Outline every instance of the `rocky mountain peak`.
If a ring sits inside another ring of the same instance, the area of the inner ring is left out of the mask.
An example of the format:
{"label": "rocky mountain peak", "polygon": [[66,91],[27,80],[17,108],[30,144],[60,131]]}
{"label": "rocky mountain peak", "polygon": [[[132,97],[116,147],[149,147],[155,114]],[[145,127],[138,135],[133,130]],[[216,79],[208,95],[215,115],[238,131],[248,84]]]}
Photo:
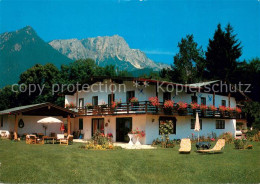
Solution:
{"label": "rocky mountain peak", "polygon": [[131,49],[127,43],[124,38],[118,35],[111,36],[100,36],[91,38],[87,38],[80,40],[76,39],[58,40],[54,40],[49,43],[53,48],[57,50],[71,59],[75,60],[80,59],[91,58],[95,60],[98,64],[102,66],[108,64],[112,64],[121,69],[125,69],[129,70],[138,69],[151,68],[155,70],[161,69],[165,65],[158,64],[148,58],[145,53],[137,49]]}

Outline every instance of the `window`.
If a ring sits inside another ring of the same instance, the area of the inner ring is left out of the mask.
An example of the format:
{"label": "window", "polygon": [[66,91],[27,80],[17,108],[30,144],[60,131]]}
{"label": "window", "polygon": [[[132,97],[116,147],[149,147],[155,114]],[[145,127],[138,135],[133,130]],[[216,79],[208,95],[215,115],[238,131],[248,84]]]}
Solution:
{"label": "window", "polygon": [[169,92],[164,92],[163,95],[163,102],[165,102],[167,100],[171,100],[171,93]]}
{"label": "window", "polygon": [[216,120],[216,129],[225,129],[225,120]]}
{"label": "window", "polygon": [[191,96],[191,100],[193,103],[197,103],[197,96]]}
{"label": "window", "polygon": [[[195,119],[191,119],[191,129],[195,129]],[[200,128],[202,131],[202,119],[199,120],[200,124]]]}
{"label": "window", "polygon": [[[166,121],[172,121],[173,125],[173,128],[171,134],[176,134],[176,118],[174,117],[160,117],[159,120],[159,128],[162,122],[163,123]],[[159,133],[160,135],[160,130]]]}
{"label": "window", "polygon": [[226,107],[226,100],[222,100],[221,105]]}
{"label": "window", "polygon": [[3,116],[1,116],[1,122],[0,127],[3,127]]}
{"label": "window", "polygon": [[129,100],[134,97],[135,97],[135,91],[127,91],[126,96],[126,101],[127,103],[131,101]]}
{"label": "window", "polygon": [[98,96],[93,96],[92,99],[92,104],[93,106],[97,106],[98,104]]}
{"label": "window", "polygon": [[79,118],[79,130],[83,130],[83,119],[81,118]]}
{"label": "window", "polygon": [[82,108],[84,107],[84,98],[80,98],[79,101],[79,107]]}
{"label": "window", "polygon": [[201,105],[206,105],[206,97],[201,97]]}
{"label": "window", "polygon": [[102,133],[104,133],[104,118],[96,118],[92,119],[92,137],[93,135],[93,134],[97,132],[98,131]]}
{"label": "window", "polygon": [[115,101],[115,94],[113,94],[113,98],[112,99],[112,94],[109,94],[108,97],[108,104],[111,105],[111,102],[112,100]]}

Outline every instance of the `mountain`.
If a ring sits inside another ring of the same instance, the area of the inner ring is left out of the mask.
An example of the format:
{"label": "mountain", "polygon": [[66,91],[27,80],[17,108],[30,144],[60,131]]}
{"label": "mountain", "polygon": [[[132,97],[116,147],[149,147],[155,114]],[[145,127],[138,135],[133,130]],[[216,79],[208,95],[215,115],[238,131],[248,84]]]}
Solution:
{"label": "mountain", "polygon": [[137,49],[131,49],[124,39],[117,35],[82,39],[82,40],[75,39],[61,40],[54,40],[48,43],[41,39],[33,29],[32,27],[29,26],[13,32],[8,32],[0,34],[0,67],[2,70],[0,74],[0,88],[6,85],[16,83],[18,82],[20,74],[36,64],[41,64],[52,63],[59,67],[63,64],[67,64],[73,60],[91,58],[95,60],[99,66],[104,66],[112,64],[121,70],[126,70],[130,72],[135,76],[143,74],[148,74],[152,71],[158,71],[164,67],[169,67],[166,64],[156,63],[147,57],[145,53]]}
{"label": "mountain", "polygon": [[52,63],[59,67],[62,64],[66,64],[72,61],[72,60],[60,53],[54,49],[47,43],[41,39],[33,29],[32,27],[28,26],[24,28],[13,32],[7,32],[0,35],[0,67],[2,70],[0,74],[0,87],[10,84],[16,83],[19,79],[19,75],[26,70],[31,67],[38,63],[41,64]]}
{"label": "mountain", "polygon": [[81,59],[90,58],[94,59],[98,65],[103,66],[110,64],[113,64],[121,70],[125,70],[132,71],[138,69],[152,68],[155,72],[169,65],[165,65],[167,64],[156,63],[147,57],[146,54],[138,49],[131,49],[123,37],[116,35],[112,36],[108,36],[82,39],[82,40],[75,39],[59,40],[54,40],[49,43],[52,47],[61,53],[73,60]]}

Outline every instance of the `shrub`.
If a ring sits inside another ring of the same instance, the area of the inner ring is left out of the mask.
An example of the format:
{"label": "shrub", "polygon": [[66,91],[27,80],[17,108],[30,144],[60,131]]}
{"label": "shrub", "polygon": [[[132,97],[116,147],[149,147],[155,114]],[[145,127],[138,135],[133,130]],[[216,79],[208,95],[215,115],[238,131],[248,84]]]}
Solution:
{"label": "shrub", "polygon": [[173,148],[175,145],[175,141],[177,144],[177,141],[175,140],[169,140],[166,142],[157,138],[158,139],[155,139],[152,143],[152,145],[161,146],[165,148]]}
{"label": "shrub", "polygon": [[249,145],[248,144],[247,149],[253,149],[253,145]]}
{"label": "shrub", "polygon": [[234,141],[235,149],[243,149],[247,148],[247,140],[245,139],[235,139]]}
{"label": "shrub", "polygon": [[226,133],[222,133],[221,136],[220,134],[218,138],[221,139],[225,139],[225,142],[228,143],[232,143],[233,141],[233,136],[231,132],[224,132]]}
{"label": "shrub", "polygon": [[98,131],[96,132],[95,132],[92,138],[92,139],[94,142],[94,144],[101,145],[106,145],[110,143],[112,143],[112,139],[113,135],[112,137],[109,133],[109,135],[104,135],[106,134],[101,133]]}
{"label": "shrub", "polygon": [[248,141],[259,141],[259,131],[256,129],[252,130],[250,130],[246,132],[246,137]]}

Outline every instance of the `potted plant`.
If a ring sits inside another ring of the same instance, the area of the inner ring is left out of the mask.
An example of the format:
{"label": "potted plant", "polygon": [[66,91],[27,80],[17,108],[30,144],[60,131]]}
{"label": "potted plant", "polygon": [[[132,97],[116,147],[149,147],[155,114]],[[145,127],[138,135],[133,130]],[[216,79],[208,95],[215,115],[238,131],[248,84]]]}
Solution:
{"label": "potted plant", "polygon": [[214,112],[218,109],[213,105],[211,105],[207,108],[210,110]]}
{"label": "potted plant", "polygon": [[227,106],[226,110],[229,114],[230,117],[233,117],[234,115],[234,108],[228,107]]}
{"label": "potted plant", "polygon": [[70,103],[65,105],[65,108],[71,109],[76,108],[76,104],[75,106],[73,102]]}
{"label": "potted plant", "polygon": [[122,100],[120,99],[116,101],[116,105],[117,107],[121,107],[122,105]]}
{"label": "potted plant", "polygon": [[102,100],[101,107],[103,109],[107,107],[107,104],[103,101]]}
{"label": "potted plant", "polygon": [[110,111],[112,114],[117,107],[117,103],[114,101],[112,101],[110,105]]}
{"label": "potted plant", "polygon": [[241,108],[237,107],[235,109],[236,113],[241,114],[239,113],[243,113],[242,112]]}
{"label": "potted plant", "polygon": [[86,103],[87,110],[88,109],[93,109],[93,105],[90,103]]}
{"label": "potted plant", "polygon": [[200,106],[198,106],[200,105],[195,102],[192,102],[190,105],[193,111],[194,118],[196,115],[196,110],[199,109]]}
{"label": "potted plant", "polygon": [[[140,138],[145,136],[145,132],[144,131],[140,131],[137,127],[136,129],[131,131],[130,134],[129,139],[131,137],[135,137],[136,138],[135,145],[138,145],[136,146],[141,145],[140,141],[139,140]],[[131,136],[132,135],[134,136]]]}
{"label": "potted plant", "polygon": [[134,106],[138,106],[139,105],[138,98],[134,97],[133,96],[130,100],[131,105]]}
{"label": "potted plant", "polygon": [[202,104],[203,105],[200,105],[201,114],[203,117],[207,115],[206,114],[207,106]]}
{"label": "potted plant", "polygon": [[215,116],[215,111],[216,113],[217,109],[214,105],[210,105],[208,108],[208,110],[209,110],[213,112],[213,116]]}
{"label": "potted plant", "polygon": [[172,114],[172,111],[174,107],[174,101],[170,100],[166,100],[164,103],[164,106],[163,106],[165,114]]}
{"label": "potted plant", "polygon": [[186,115],[187,113],[187,103],[182,102],[178,102],[177,105],[178,114],[181,116],[182,115]]}
{"label": "potted plant", "polygon": [[226,111],[226,107],[224,106],[219,106],[219,109],[221,117],[224,117],[224,115]]}
{"label": "potted plant", "polygon": [[241,113],[242,113],[242,112],[241,108],[237,107],[236,106],[235,110],[237,118],[239,118]]}
{"label": "potted plant", "polygon": [[160,105],[158,97],[150,97],[149,100],[151,106],[158,107]]}

